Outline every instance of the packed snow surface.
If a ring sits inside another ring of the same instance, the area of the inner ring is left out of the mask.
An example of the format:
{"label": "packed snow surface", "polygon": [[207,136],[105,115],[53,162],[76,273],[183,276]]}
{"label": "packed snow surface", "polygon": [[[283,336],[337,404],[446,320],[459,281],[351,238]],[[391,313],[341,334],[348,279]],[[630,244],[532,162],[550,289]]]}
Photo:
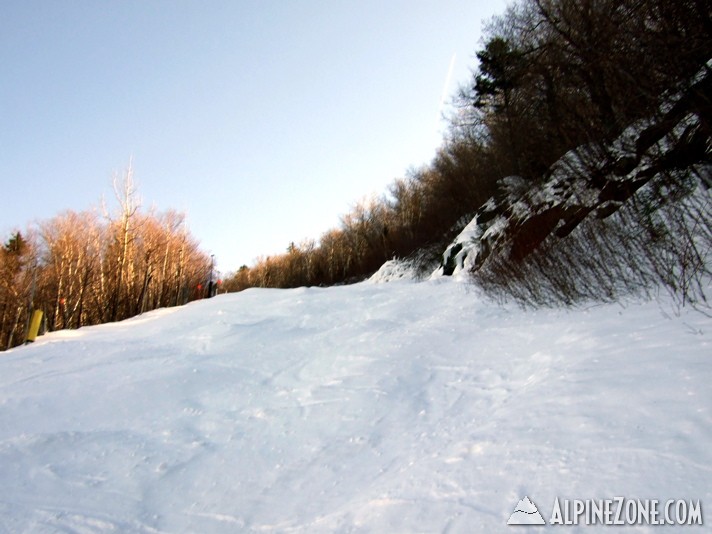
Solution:
{"label": "packed snow surface", "polygon": [[[0,355],[0,533],[98,532],[175,533],[248,532],[501,532],[520,501],[527,495],[548,521],[555,499],[700,499],[707,524],[712,503],[712,322],[706,314],[661,303],[593,306],[586,309],[525,311],[482,301],[464,284],[445,278],[421,283],[360,284],[326,289],[253,290],[147,314],[124,322],[43,336],[35,344]],[[625,531],[665,532],[677,528],[649,526]]]}

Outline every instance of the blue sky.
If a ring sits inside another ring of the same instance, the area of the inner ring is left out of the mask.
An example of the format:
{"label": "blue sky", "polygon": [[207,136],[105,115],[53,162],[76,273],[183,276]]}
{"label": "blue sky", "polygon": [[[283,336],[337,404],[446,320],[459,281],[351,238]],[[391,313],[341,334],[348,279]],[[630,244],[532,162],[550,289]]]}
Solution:
{"label": "blue sky", "polygon": [[6,0],[0,4],[0,235],[4,242],[10,232],[67,210],[99,209],[102,195],[111,200],[111,176],[126,169],[131,158],[144,207],[186,211],[191,232],[225,272],[253,262],[256,257],[283,252],[291,241],[315,238],[336,225],[352,204],[367,195],[383,193],[392,180],[431,160],[445,124],[438,120],[444,88],[448,97],[470,76],[475,51],[480,47],[482,22],[504,11],[505,1],[333,0],[138,1]]}

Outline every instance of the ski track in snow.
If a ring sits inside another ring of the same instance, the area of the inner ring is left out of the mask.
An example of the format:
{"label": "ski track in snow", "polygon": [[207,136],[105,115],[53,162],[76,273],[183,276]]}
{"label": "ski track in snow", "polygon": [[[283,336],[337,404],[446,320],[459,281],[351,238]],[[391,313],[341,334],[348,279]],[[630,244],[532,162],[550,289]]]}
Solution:
{"label": "ski track in snow", "polygon": [[[690,310],[672,313],[669,305],[654,303],[595,306],[586,309],[525,311],[481,301],[466,285],[446,279],[420,283],[361,284],[325,289],[253,290],[147,314],[124,322],[47,335],[33,345],[0,355],[0,532],[76,532],[201,533],[220,532],[500,532],[520,499],[529,495],[547,520],[555,498],[686,498],[712,506],[712,367],[709,317]],[[665,532],[667,527],[626,527],[629,532]]]}

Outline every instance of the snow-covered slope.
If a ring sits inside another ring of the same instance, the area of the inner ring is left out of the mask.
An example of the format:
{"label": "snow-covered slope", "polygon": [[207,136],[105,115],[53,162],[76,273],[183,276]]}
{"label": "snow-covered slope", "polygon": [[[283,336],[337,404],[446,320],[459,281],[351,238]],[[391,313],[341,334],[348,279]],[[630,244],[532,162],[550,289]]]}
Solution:
{"label": "snow-covered slope", "polygon": [[[700,498],[705,512],[712,504],[712,379],[711,320],[699,312],[674,313],[664,304],[605,305],[584,310],[524,312],[478,301],[465,285],[447,278],[423,283],[364,284],[326,289],[254,290],[153,313],[120,323],[54,334],[0,356],[0,532],[136,532],[140,533],[281,532],[502,532],[520,500],[528,496],[547,520],[555,498]],[[649,531],[664,532],[667,527],[647,527]]]}

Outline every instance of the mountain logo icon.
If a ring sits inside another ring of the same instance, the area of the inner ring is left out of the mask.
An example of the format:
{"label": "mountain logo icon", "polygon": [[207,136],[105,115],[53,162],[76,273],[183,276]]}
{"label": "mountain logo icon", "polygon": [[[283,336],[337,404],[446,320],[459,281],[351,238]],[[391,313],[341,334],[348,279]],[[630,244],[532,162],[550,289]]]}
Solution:
{"label": "mountain logo icon", "polygon": [[507,525],[542,525],[546,524],[534,503],[526,496],[520,500],[515,509],[508,520]]}

